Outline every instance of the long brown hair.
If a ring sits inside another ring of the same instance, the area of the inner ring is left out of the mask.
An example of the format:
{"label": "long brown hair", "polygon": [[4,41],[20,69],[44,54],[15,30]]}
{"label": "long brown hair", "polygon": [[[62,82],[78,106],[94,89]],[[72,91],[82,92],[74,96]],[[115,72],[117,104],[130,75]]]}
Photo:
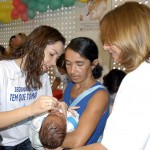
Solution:
{"label": "long brown hair", "polygon": [[24,43],[19,47],[18,47],[14,50],[12,52],[8,58],[7,59],[11,60],[13,59],[22,58],[26,56],[26,59],[23,67],[21,62],[21,65],[23,68],[22,72],[25,73],[26,77],[26,85],[29,89],[30,88],[38,89],[42,87],[42,84],[40,80],[40,77],[42,73],[42,67],[41,65],[45,55],[44,56],[44,51],[47,45],[50,45],[60,41],[65,45],[65,39],[61,33],[56,29],[52,27],[44,25],[42,25],[33,30],[27,37],[26,42]]}

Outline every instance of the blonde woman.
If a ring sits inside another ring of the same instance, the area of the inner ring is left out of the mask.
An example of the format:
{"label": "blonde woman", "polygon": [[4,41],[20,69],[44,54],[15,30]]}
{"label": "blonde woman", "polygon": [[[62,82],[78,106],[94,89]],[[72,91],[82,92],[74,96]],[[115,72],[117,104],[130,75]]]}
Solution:
{"label": "blonde woman", "polygon": [[101,144],[100,143],[94,144],[89,146],[76,149],[77,150],[136,150],[150,150],[150,118],[149,120],[150,112],[150,96],[149,94],[150,90],[149,86],[150,82],[150,8],[144,4],[140,4],[137,2],[126,2],[126,3],[116,8],[105,15],[100,24],[101,38],[103,45],[103,49],[110,53],[114,61],[122,64],[126,69],[128,73],[123,80],[119,88],[118,92],[116,96],[115,101],[112,112],[110,116],[107,121],[103,137]]}

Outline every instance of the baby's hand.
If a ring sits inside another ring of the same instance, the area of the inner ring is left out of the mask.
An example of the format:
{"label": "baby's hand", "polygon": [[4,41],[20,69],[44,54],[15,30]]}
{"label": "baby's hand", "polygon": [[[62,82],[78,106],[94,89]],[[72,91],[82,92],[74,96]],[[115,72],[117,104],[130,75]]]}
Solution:
{"label": "baby's hand", "polygon": [[72,107],[68,107],[68,111],[75,117],[76,117],[76,115],[74,111],[75,110],[80,108],[80,106],[70,106]]}

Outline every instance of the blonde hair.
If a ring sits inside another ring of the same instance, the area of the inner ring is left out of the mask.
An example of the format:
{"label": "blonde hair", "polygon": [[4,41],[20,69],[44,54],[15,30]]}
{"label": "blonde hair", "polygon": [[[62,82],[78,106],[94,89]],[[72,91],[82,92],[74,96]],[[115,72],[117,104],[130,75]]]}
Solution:
{"label": "blonde hair", "polygon": [[100,22],[101,37],[102,43],[107,42],[118,47],[121,51],[121,54],[119,58],[121,64],[125,67],[127,72],[133,71],[135,69],[144,61],[149,59],[150,55],[150,8],[147,6],[143,4],[139,4],[138,2],[126,2],[126,3],[112,10],[105,15]]}

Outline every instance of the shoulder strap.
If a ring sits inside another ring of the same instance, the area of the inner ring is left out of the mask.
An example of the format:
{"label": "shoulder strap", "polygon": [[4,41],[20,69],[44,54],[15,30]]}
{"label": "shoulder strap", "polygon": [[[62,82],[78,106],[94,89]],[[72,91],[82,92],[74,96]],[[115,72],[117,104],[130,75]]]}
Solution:
{"label": "shoulder strap", "polygon": [[98,85],[93,87],[92,87],[89,89],[85,91],[81,94],[72,102],[70,106],[76,106],[76,104],[80,102],[84,97],[91,93],[95,90],[99,88],[105,89],[106,88],[102,85]]}

